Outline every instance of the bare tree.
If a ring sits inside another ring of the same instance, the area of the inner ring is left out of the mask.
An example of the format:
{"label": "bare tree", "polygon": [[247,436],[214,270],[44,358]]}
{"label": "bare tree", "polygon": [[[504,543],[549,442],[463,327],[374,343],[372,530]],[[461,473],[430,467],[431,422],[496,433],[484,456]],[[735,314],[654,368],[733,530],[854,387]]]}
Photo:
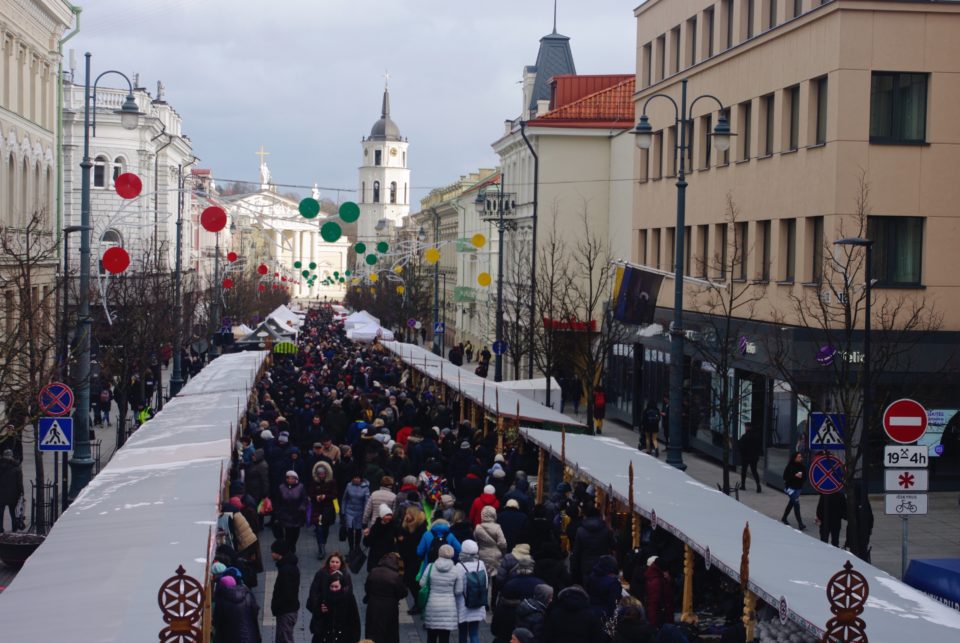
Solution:
{"label": "bare tree", "polygon": [[[739,391],[732,389],[729,373],[746,350],[740,346],[740,338],[744,336],[744,321],[752,318],[757,304],[766,296],[766,282],[753,283],[733,277],[747,261],[752,249],[745,246],[743,237],[735,233],[720,241],[722,246],[715,254],[697,258],[703,280],[697,280],[693,300],[698,310],[705,313],[702,333],[693,343],[705,363],[709,364],[716,375],[711,380],[710,400],[707,406],[710,417],[718,416],[722,435],[722,492],[730,494],[730,468],[732,464],[731,451],[736,438],[736,418],[740,405]],[[727,230],[736,230],[741,211],[728,193],[724,218]]]}
{"label": "bare tree", "polygon": [[572,368],[579,377],[587,398],[587,415],[588,425],[592,430],[594,419],[594,392],[603,379],[609,355],[616,344],[621,343],[625,335],[624,325],[613,323],[609,302],[617,268],[611,261],[609,241],[591,230],[588,212],[588,204],[584,202],[581,216],[582,228],[581,236],[570,249],[567,262],[571,272],[566,292],[560,295],[564,312],[561,328],[569,330],[570,341],[566,348],[569,352]]}
{"label": "bare tree", "polygon": [[565,315],[563,298],[570,285],[567,251],[564,241],[557,233],[555,216],[550,232],[540,247],[539,268],[537,278],[536,307],[538,318],[534,333],[534,357],[537,368],[544,374],[546,385],[546,404],[551,405],[551,383],[560,363],[560,349],[562,342],[562,331],[559,325]]}
{"label": "bare tree", "polygon": [[[44,481],[44,470],[39,445],[37,423],[40,412],[36,399],[42,387],[52,381],[58,367],[56,356],[57,346],[55,304],[58,294],[56,279],[56,240],[50,232],[47,218],[43,212],[34,212],[23,227],[7,226],[0,228],[0,289],[4,294],[4,332],[0,334],[0,395],[7,423],[12,425],[14,433],[23,440],[24,433],[31,427],[36,479],[39,485]],[[35,515],[37,531],[45,531],[42,490],[39,494]]]}
{"label": "bare tree", "polygon": [[[808,399],[812,410],[832,411],[844,414],[846,429],[844,434],[845,480],[852,481],[861,470],[864,443],[881,443],[879,415],[890,392],[877,386],[880,373],[911,372],[911,356],[919,342],[942,326],[942,315],[919,293],[884,290],[872,307],[871,382],[864,381],[862,344],[866,302],[866,290],[862,282],[865,271],[865,254],[861,248],[835,244],[826,241],[823,250],[824,260],[820,289],[802,289],[791,294],[789,314],[774,314],[777,324],[792,324],[814,330],[822,348],[816,362],[830,373],[829,385],[814,390],[807,382],[798,380],[797,373],[810,368],[814,356],[798,355],[786,340],[780,339],[771,351],[775,366],[801,400]],[[837,230],[839,237],[868,237],[869,187],[865,175],[861,172],[855,204],[855,212],[842,218]],[[851,493],[847,495],[850,549],[863,559],[869,555],[869,534],[860,540],[860,519],[866,515],[861,504],[870,501]],[[876,391],[869,417],[863,417],[863,392],[865,385]],[[945,366],[951,356],[944,355]]]}
{"label": "bare tree", "polygon": [[507,259],[504,276],[504,311],[503,338],[507,344],[506,354],[513,369],[513,380],[521,379],[523,362],[529,355],[529,319],[531,288],[530,276],[531,272],[531,252],[528,245],[515,236],[510,245],[510,255]]}

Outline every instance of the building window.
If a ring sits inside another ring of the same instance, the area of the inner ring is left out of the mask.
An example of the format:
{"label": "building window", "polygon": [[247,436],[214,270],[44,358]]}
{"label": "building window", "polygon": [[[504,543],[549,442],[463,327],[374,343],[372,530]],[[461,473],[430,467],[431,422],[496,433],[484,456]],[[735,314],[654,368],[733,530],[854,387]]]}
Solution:
{"label": "building window", "polygon": [[715,16],[715,11],[713,7],[710,7],[704,11],[704,37],[706,41],[706,56],[711,58],[714,54],[714,49],[715,45],[714,40]]}
{"label": "building window", "polygon": [[114,159],[113,165],[112,178],[114,183],[121,174],[125,173],[125,162],[122,157],[118,157]]}
{"label": "building window", "polygon": [[802,13],[802,0],[793,0],[792,4],[793,6],[793,17],[799,17]]}
{"label": "building window", "polygon": [[796,219],[788,219],[781,222],[781,236],[783,240],[785,261],[783,277],[784,281],[793,282],[795,278],[795,272],[796,232]]}
{"label": "building window", "polygon": [[872,277],[882,286],[919,286],[921,282],[923,227],[923,217],[871,216],[868,219],[868,237],[874,241],[872,265]]}
{"label": "building window", "polygon": [[827,122],[828,77],[824,76],[816,80],[815,84],[817,96],[815,132],[815,143],[821,145],[826,143],[827,134],[826,130]]}
{"label": "building window", "polygon": [[755,4],[755,0],[746,0],[746,39],[751,39],[754,35]]}
{"label": "building window", "polygon": [[925,143],[928,74],[922,73],[873,72],[871,90],[870,142],[877,143]]}
{"label": "building window", "polygon": [[822,282],[823,270],[824,220],[822,216],[809,218],[809,223],[808,238],[810,242],[812,266],[811,267],[811,282],[818,283]]}
{"label": "building window", "polygon": [[646,265],[648,253],[647,250],[648,234],[648,230],[639,230],[639,241],[638,245],[639,255],[639,261],[641,265]]}
{"label": "building window", "polygon": [[741,147],[740,152],[740,160],[746,161],[750,159],[751,153],[751,137],[752,103],[749,101],[739,104],[739,128],[741,133],[740,140]]}
{"label": "building window", "polygon": [[711,133],[713,128],[713,117],[711,113],[702,118],[703,126],[703,130],[704,134],[701,141],[703,158],[703,168],[707,169],[711,167],[712,159]]}
{"label": "building window", "polygon": [[408,198],[408,184],[404,182],[404,197],[403,201],[404,205],[409,203]]}
{"label": "building window", "polygon": [[389,193],[390,203],[395,205],[397,202],[397,184],[395,181],[390,183]]}
{"label": "building window", "polygon": [[656,45],[656,52],[658,64],[658,70],[657,81],[662,80],[665,76],[666,49],[665,36],[661,36],[657,38]]}
{"label": "building window", "polygon": [[[730,148],[724,151],[719,153],[718,164],[722,166],[729,164],[730,156]],[[720,111],[720,115],[730,123],[730,112],[729,108]],[[712,140],[710,144],[712,148]]]}
{"label": "building window", "polygon": [[691,269],[692,251],[691,244],[692,246],[692,230],[691,226],[686,226],[684,229],[684,275],[692,275]]}
{"label": "building window", "polygon": [[673,227],[668,227],[666,230],[665,249],[666,253],[666,259],[665,263],[668,269],[675,272],[677,259],[676,252],[676,229]]}
{"label": "building window", "polygon": [[716,230],[717,234],[715,236],[717,240],[718,248],[717,256],[719,257],[718,276],[721,279],[727,279],[728,247],[728,228],[727,224],[717,224]]}
{"label": "building window", "polygon": [[375,150],[374,154],[375,160],[375,165],[379,167],[382,163],[382,150]]}
{"label": "building window", "polygon": [[679,26],[671,31],[672,46],[671,61],[671,66],[670,70],[671,74],[676,73],[680,70],[680,40],[681,30]]}
{"label": "building window", "polygon": [[799,145],[800,106],[800,89],[798,85],[788,89],[789,113],[788,150],[794,151],[798,149]]}
{"label": "building window", "polygon": [[360,202],[363,203],[365,202],[366,185],[363,181],[361,185]]}
{"label": "building window", "polygon": [[723,0],[723,14],[722,18],[725,22],[725,49],[730,49],[733,45],[734,21],[733,0]]}
{"label": "building window", "polygon": [[734,278],[740,280],[747,280],[747,266],[748,234],[748,226],[747,222],[737,222],[734,227]]}
{"label": "building window", "polygon": [[93,187],[106,187],[106,168],[108,161],[106,157],[102,156],[97,156],[94,162],[93,173]]}
{"label": "building window", "polygon": [[771,220],[766,220],[758,222],[758,231],[762,247],[761,250],[761,263],[759,272],[760,279],[765,282],[770,281],[771,251]]}
{"label": "building window", "polygon": [[380,181],[374,181],[373,186],[373,203],[380,203]]}
{"label": "building window", "polygon": [[764,121],[764,155],[769,156],[773,154],[774,150],[775,97],[773,93],[763,97]]}
{"label": "building window", "polygon": [[406,168],[407,162],[407,154],[405,151],[402,153],[402,157],[403,167]]}
{"label": "building window", "polygon": [[643,46],[642,52],[643,60],[643,69],[641,81],[644,88],[650,85],[652,81],[652,43],[648,43]]}
{"label": "building window", "polygon": [[697,19],[695,15],[687,21],[687,50],[686,54],[687,58],[686,68],[693,65],[697,62],[696,56],[697,48]]}
{"label": "building window", "polygon": [[698,228],[699,246],[698,251],[700,265],[699,266],[699,276],[703,278],[708,278],[708,267],[710,263],[709,244],[709,225],[700,225]]}
{"label": "building window", "polygon": [[694,136],[694,124],[692,120],[688,120],[685,124],[684,128],[685,140],[685,167],[687,172],[693,169],[694,147],[695,147]]}
{"label": "building window", "polygon": [[776,26],[777,22],[777,5],[779,0],[768,0],[768,15],[767,28],[771,29]]}
{"label": "building window", "polygon": [[676,176],[678,163],[677,148],[677,139],[678,131],[676,126],[672,126],[666,129],[666,134],[665,151],[668,156],[668,161],[667,176],[670,177]]}
{"label": "building window", "polygon": [[661,267],[661,232],[659,228],[652,231],[652,239],[651,246],[653,267],[660,269]]}

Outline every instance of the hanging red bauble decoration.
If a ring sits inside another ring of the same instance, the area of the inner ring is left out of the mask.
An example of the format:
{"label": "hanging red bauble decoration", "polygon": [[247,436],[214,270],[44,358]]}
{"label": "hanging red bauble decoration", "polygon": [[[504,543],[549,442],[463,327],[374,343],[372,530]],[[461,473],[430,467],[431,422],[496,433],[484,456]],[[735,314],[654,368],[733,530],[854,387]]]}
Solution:
{"label": "hanging red bauble decoration", "polygon": [[140,195],[142,188],[142,181],[135,173],[122,173],[115,178],[114,185],[115,190],[120,197],[124,199],[133,199]]}
{"label": "hanging red bauble decoration", "polygon": [[285,282],[287,281],[287,277],[286,276],[282,276],[281,279],[281,281]]}
{"label": "hanging red bauble decoration", "polygon": [[215,233],[224,229],[227,223],[227,216],[225,211],[220,206],[208,206],[202,213],[200,218],[202,227],[209,232]]}
{"label": "hanging red bauble decoration", "polygon": [[266,285],[264,284],[259,284],[258,289],[259,292],[264,292],[266,289]]}
{"label": "hanging red bauble decoration", "polygon": [[119,274],[126,270],[130,263],[130,258],[128,252],[121,247],[117,246],[106,249],[102,256],[102,262],[104,269],[113,274]]}
{"label": "hanging red bauble decoration", "polygon": [[232,263],[233,262],[235,262],[238,258],[238,256],[236,252],[230,251],[232,252],[228,252],[227,257],[228,261]]}
{"label": "hanging red bauble decoration", "polygon": [[224,289],[229,289],[233,287],[234,283],[232,279],[228,277],[223,279],[222,285]]}
{"label": "hanging red bauble decoration", "polygon": [[279,273],[280,272],[274,272],[274,277],[277,278],[280,276]]}
{"label": "hanging red bauble decoration", "polygon": [[268,267],[264,264],[260,264],[257,269],[257,271],[260,275],[264,275],[264,276],[268,274]]}
{"label": "hanging red bauble decoration", "polygon": [[277,289],[278,288],[278,284],[274,283],[273,282],[272,287],[273,289]]}

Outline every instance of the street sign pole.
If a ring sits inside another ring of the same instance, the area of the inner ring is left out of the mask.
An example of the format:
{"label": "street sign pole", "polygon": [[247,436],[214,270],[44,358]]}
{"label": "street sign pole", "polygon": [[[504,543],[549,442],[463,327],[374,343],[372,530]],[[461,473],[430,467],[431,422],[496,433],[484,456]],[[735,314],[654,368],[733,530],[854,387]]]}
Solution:
{"label": "street sign pole", "polygon": [[909,558],[908,555],[908,530],[909,518],[903,515],[902,520],[901,551],[901,581],[905,576]]}

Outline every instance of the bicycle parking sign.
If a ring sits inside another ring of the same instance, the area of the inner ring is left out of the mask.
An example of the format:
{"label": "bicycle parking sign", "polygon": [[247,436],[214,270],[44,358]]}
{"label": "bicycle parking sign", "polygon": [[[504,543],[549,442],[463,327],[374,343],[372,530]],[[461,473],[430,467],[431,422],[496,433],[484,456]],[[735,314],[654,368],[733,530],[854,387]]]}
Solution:
{"label": "bicycle parking sign", "polygon": [[927,494],[923,493],[910,494],[908,493],[888,493],[885,497],[885,514],[906,517],[921,515],[926,515],[928,512]]}

